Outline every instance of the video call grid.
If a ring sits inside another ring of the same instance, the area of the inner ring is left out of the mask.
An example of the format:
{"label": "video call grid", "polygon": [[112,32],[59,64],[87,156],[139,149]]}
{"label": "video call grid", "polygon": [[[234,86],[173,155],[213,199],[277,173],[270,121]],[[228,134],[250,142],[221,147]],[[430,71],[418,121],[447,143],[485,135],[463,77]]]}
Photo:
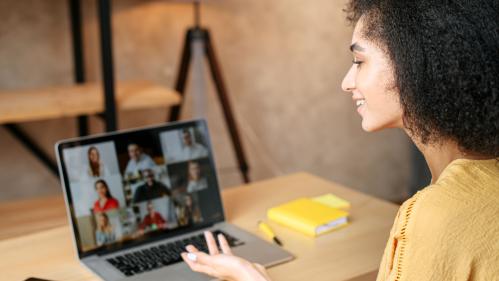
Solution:
{"label": "video call grid", "polygon": [[[170,229],[202,222],[203,218],[199,205],[198,193],[209,187],[207,174],[213,173],[210,166],[209,151],[201,128],[195,127],[185,129],[165,131],[146,141],[127,141],[125,153],[123,149],[124,142],[108,141],[64,150],[65,161],[68,171],[75,215],[80,235],[88,239],[80,239],[81,247],[86,250],[109,244],[139,237],[145,233],[162,229]],[[79,154],[79,161],[75,161],[70,153]],[[80,163],[80,167],[74,167],[73,163]],[[93,192],[93,196],[81,196]],[[81,156],[83,152],[87,158]],[[89,184],[94,186],[89,189]]]}

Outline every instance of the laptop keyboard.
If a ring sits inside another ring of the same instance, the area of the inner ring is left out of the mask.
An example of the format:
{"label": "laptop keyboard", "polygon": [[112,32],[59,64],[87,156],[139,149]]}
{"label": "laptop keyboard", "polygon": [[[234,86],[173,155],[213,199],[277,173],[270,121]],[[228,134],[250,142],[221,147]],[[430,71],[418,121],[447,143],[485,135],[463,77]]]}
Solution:
{"label": "laptop keyboard", "polygon": [[[193,245],[200,251],[208,252],[207,245],[203,234],[193,236],[185,239],[158,245],[148,248],[107,259],[107,261],[119,270],[125,275],[130,276],[162,267],[183,261],[179,253],[186,252],[185,247],[188,245]],[[212,232],[216,238],[218,234],[223,234],[231,247],[239,246],[244,244],[242,241],[219,230],[214,230]]]}

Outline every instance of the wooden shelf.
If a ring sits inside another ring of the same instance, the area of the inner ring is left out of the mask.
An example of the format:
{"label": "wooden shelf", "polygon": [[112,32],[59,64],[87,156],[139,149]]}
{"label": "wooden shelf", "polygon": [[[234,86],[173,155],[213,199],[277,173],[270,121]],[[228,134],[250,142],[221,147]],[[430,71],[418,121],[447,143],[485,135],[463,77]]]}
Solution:
{"label": "wooden shelf", "polygon": [[[8,91],[0,91],[0,124],[42,120],[66,117],[74,117],[80,115],[90,115],[104,112],[104,96],[101,82],[96,82],[77,85],[34,89],[30,90]],[[166,108],[180,103],[181,99],[180,95],[172,89],[147,81],[142,80],[138,81],[118,81],[116,84],[116,106],[117,110],[126,110],[165,107]]]}

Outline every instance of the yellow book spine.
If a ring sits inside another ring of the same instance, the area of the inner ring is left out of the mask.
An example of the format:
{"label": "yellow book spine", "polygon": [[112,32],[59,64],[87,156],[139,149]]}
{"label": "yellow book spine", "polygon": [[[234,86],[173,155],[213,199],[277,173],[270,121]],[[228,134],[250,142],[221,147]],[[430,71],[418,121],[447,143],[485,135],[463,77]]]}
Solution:
{"label": "yellow book spine", "polygon": [[316,231],[315,226],[309,225],[301,221],[280,212],[274,209],[270,209],[267,213],[268,218],[273,221],[280,224],[288,227],[305,234],[309,236],[314,237],[316,236]]}

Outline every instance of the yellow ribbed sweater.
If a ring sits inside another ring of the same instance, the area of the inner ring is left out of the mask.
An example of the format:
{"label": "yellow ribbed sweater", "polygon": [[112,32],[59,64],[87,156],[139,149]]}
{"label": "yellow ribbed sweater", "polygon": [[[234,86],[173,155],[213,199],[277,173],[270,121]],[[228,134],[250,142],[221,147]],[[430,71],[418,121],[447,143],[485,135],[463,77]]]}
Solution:
{"label": "yellow ribbed sweater", "polygon": [[411,280],[423,281],[460,280],[466,281],[477,280],[490,281],[499,279],[499,161],[494,159],[484,160],[457,159],[448,165],[435,183],[427,187],[405,202],[400,208],[391,231],[378,274],[377,281],[394,280],[402,281]]}

